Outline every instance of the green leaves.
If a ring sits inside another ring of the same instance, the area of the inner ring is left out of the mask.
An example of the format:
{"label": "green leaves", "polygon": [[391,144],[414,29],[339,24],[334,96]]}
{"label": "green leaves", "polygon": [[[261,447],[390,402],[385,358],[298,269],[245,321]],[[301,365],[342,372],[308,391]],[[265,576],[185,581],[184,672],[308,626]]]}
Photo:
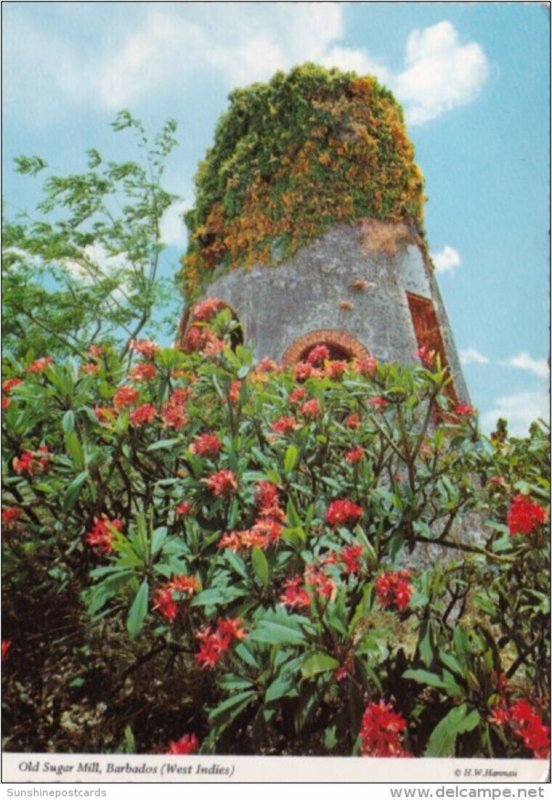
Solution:
{"label": "green leaves", "polygon": [[254,572],[261,583],[265,588],[269,586],[269,566],[265,555],[261,549],[257,546],[252,548],[251,559]]}
{"label": "green leaves", "polygon": [[479,712],[475,709],[470,712],[466,704],[454,708],[439,722],[432,732],[424,754],[427,757],[444,757],[454,755],[454,748],[457,737],[463,733],[473,731],[479,724],[481,720]]}
{"label": "green leaves", "polygon": [[297,448],[293,445],[290,445],[287,449],[285,454],[284,461],[284,471],[288,474],[292,472],[297,463],[299,455]]}
{"label": "green leaves", "polygon": [[321,673],[337,669],[339,666],[339,661],[325,652],[318,652],[312,654],[306,658],[301,667],[301,674],[304,679],[309,679]]}
{"label": "green leaves", "polygon": [[249,639],[256,642],[264,643],[274,645],[281,645],[285,644],[298,645],[305,643],[306,639],[300,622],[292,616],[287,617],[282,614],[275,614],[271,617],[268,616],[260,620],[256,628],[249,635]]}
{"label": "green leaves", "polygon": [[30,157],[26,156],[19,156],[14,159],[16,166],[15,171],[20,174],[24,174],[36,176],[39,172],[47,167],[47,162],[40,157],[35,155]]}
{"label": "green leaves", "polygon": [[[36,605],[81,586],[91,631],[74,648],[95,660],[100,637],[106,662],[117,680],[135,659],[148,658],[144,674],[156,682],[161,713],[167,700],[166,669],[172,666],[183,688],[182,709],[188,731],[202,732],[202,752],[223,752],[239,736],[250,751],[301,754],[314,745],[340,755],[352,753],[366,703],[384,698],[407,722],[404,744],[415,755],[518,755],[522,744],[485,722],[500,693],[498,675],[514,667],[512,699],[521,685],[548,690],[540,655],[547,653],[548,539],[509,536],[505,488],[486,490],[489,475],[506,474],[511,486],[525,479],[528,487],[546,486],[547,462],[538,435],[527,446],[475,447],[457,426],[421,433],[435,384],[419,372],[400,365],[380,365],[373,379],[349,372],[345,383],[307,379],[304,388],[324,405],[321,424],[305,424],[290,437],[273,435],[271,423],[294,412],[288,399],[297,382],[286,370],[244,383],[230,410],[226,401],[228,386],[251,362],[246,349],[212,359],[171,349],[154,350],[151,360],[157,372],[149,381],[131,381],[128,362],[106,344],[96,354],[34,373],[26,371],[36,354],[8,360],[7,378],[23,376],[23,383],[12,387],[4,422],[6,446],[4,515],[9,519],[4,546],[9,598],[24,587]],[[409,581],[414,589],[404,610],[382,601],[380,575],[403,568],[401,550],[413,547]],[[326,523],[327,506],[339,497],[363,505],[362,523],[334,528]],[[401,401],[387,407],[380,431],[364,402],[376,392],[386,396],[401,386]],[[163,419],[168,400],[176,391],[186,398],[186,423],[178,430]],[[465,510],[481,509],[483,543],[461,540]],[[139,392],[134,405],[102,414],[120,386],[133,384]],[[232,470],[238,489],[217,496],[207,483],[213,473]],[[209,431],[222,443],[214,457],[190,453],[190,444]],[[362,469],[342,468],[344,453],[358,445],[365,451]],[[130,416],[141,404],[151,404],[157,413],[148,424],[129,424]],[[429,566],[419,567],[418,539],[434,542]],[[210,705],[208,721],[198,707],[196,688]],[[359,412],[359,428],[349,428],[344,419]],[[131,165],[121,165],[119,174],[137,180]],[[72,688],[88,692],[89,677]],[[275,486],[259,491],[260,480]],[[121,726],[112,742],[121,742]]]}
{"label": "green leaves", "polygon": [[148,582],[144,580],[138,590],[128,613],[126,624],[127,629],[130,639],[134,639],[142,630],[148,609],[149,586]]}
{"label": "green leaves", "polygon": [[[165,281],[157,276],[158,257],[164,246],[158,233],[161,216],[175,198],[160,186],[165,163],[175,144],[173,120],[166,124],[152,144],[141,122],[125,111],[119,114],[112,126],[115,132],[129,130],[137,139],[140,155],[137,161],[116,162],[105,159],[95,147],[87,150],[87,171],[59,176],[50,175],[44,180],[42,199],[36,210],[41,214],[34,220],[12,223],[7,219],[3,246],[13,254],[5,259],[10,268],[3,277],[3,301],[10,312],[6,317],[3,345],[6,351],[22,356],[31,348],[39,354],[52,354],[64,358],[70,355],[84,355],[93,340],[108,338],[119,343],[125,353],[129,338],[137,338],[144,327],[151,323],[153,309],[163,296],[163,311],[176,310],[177,298],[165,292]],[[48,164],[39,156],[19,156],[15,161],[18,173],[37,177]]]}

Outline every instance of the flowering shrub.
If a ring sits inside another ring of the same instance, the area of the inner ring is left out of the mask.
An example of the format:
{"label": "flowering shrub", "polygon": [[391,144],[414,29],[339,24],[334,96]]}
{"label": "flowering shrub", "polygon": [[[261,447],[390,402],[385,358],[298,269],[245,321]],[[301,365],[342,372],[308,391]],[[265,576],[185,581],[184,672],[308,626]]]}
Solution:
{"label": "flowering shrub", "polygon": [[41,370],[12,360],[6,367],[4,430],[4,639],[11,647],[3,677],[7,750],[129,751],[174,753],[349,754],[365,756],[477,756],[546,757],[549,745],[549,643],[547,501],[549,486],[547,435],[537,424],[526,441],[509,439],[500,428],[489,442],[478,435],[474,413],[454,413],[443,390],[448,377],[433,366],[347,363],[334,374],[324,368],[325,353],[312,351],[304,372],[254,364],[248,350],[229,347],[233,324],[227,312],[205,303],[199,310],[203,344],[187,354],[144,340],[133,343],[132,363],[121,363],[107,345],[94,345],[95,371],[83,370],[81,363],[51,361]]}

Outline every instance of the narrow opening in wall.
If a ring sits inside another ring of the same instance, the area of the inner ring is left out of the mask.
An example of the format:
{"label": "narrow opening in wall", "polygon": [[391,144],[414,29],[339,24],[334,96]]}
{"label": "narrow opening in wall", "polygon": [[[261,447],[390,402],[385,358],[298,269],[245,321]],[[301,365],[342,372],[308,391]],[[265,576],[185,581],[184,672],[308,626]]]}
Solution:
{"label": "narrow opening in wall", "polygon": [[[411,293],[407,293],[407,297],[417,343],[419,348],[424,348],[428,351],[433,351],[440,357],[441,367],[449,369],[448,362],[439,324],[433,304],[430,299]],[[459,401],[452,381],[445,389],[445,393],[455,405]]]}

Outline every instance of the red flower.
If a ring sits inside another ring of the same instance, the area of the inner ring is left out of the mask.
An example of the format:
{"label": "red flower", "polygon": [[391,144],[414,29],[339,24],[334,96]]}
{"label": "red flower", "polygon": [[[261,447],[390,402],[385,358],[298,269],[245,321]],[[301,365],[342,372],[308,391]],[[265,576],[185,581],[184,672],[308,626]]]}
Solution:
{"label": "red flower", "polygon": [[234,619],[223,619],[218,621],[215,631],[209,626],[196,634],[196,638],[201,642],[199,652],[195,654],[195,658],[202,668],[211,668],[215,667],[223,653],[227,651],[230,647],[233,639],[243,640],[246,635],[245,630],[241,626],[241,621],[239,617]]}
{"label": "red flower", "polygon": [[357,463],[364,457],[365,453],[364,449],[361,447],[356,447],[351,449],[345,453],[345,459],[348,464],[353,465]]}
{"label": "red flower", "polygon": [[261,481],[256,484],[255,500],[257,507],[263,509],[272,507],[278,505],[278,489],[276,485],[268,481]]}
{"label": "red flower", "polygon": [[313,376],[314,372],[312,364],[306,361],[301,361],[295,366],[294,373],[294,379],[297,381],[304,381]]}
{"label": "red flower", "polygon": [[401,570],[394,572],[382,573],[376,580],[375,585],[375,591],[380,601],[385,608],[394,609],[401,611],[407,609],[412,592],[412,587],[410,583],[410,573],[406,570]]}
{"label": "red flower", "polygon": [[223,470],[213,474],[209,479],[202,479],[202,482],[206,483],[215,496],[221,496],[228,497],[234,494],[238,488],[237,480],[235,474],[229,470]]}
{"label": "red flower", "polygon": [[130,345],[131,349],[148,359],[153,359],[155,355],[160,349],[159,345],[147,339],[143,339],[139,340],[131,340]]}
{"label": "red flower", "polygon": [[34,373],[39,373],[46,369],[53,361],[53,357],[43,357],[36,360],[27,368],[27,372]]}
{"label": "red flower", "polygon": [[313,366],[321,366],[324,362],[326,360],[330,358],[330,352],[329,348],[325,345],[321,344],[313,347],[310,351],[307,356],[307,362]]}
{"label": "red flower", "polygon": [[282,525],[276,520],[267,516],[263,517],[261,516],[256,522],[249,533],[252,541],[251,547],[255,544],[263,549],[278,542],[282,531]]}
{"label": "red flower", "polygon": [[528,535],[534,532],[547,518],[547,513],[545,509],[537,503],[532,501],[525,495],[519,494],[514,497],[507,515],[508,528],[511,535],[521,534]]}
{"label": "red flower", "polygon": [[50,459],[47,446],[42,446],[36,451],[24,451],[20,458],[15,457],[12,462],[14,471],[19,474],[26,473],[30,475],[45,471],[48,467]]}
{"label": "red flower", "polygon": [[340,499],[332,502],[328,508],[325,517],[326,521],[330,526],[335,527],[339,525],[351,526],[355,524],[362,515],[363,511],[361,507],[347,499]]}
{"label": "red flower", "polygon": [[230,403],[233,405],[237,404],[240,398],[242,384],[240,380],[233,380],[230,385],[229,396]]}
{"label": "red flower", "polygon": [[231,642],[232,639],[242,640],[246,638],[246,631],[241,625],[241,620],[238,616],[237,618],[228,618],[217,621],[217,631],[220,636]]}
{"label": "red flower", "polygon": [[406,729],[406,722],[400,714],[394,711],[391,704],[386,704],[383,699],[376,703],[371,703],[366,709],[363,716],[359,734],[361,741],[361,753],[366,756],[377,757],[404,757],[410,755],[403,749],[402,738],[403,733]]}
{"label": "red flower", "polygon": [[241,548],[245,546],[244,535],[250,532],[248,531],[234,531],[230,533],[225,533],[217,543],[217,548],[220,549],[227,547],[234,552],[236,552]]}
{"label": "red flower", "polygon": [[209,337],[210,332],[208,330],[199,328],[198,326],[192,325],[189,329],[183,343],[183,348],[186,353],[189,353],[201,351],[207,342]]}
{"label": "red flower", "polygon": [[550,749],[550,728],[542,723],[541,717],[537,710],[532,707],[526,700],[520,699],[511,707],[510,712],[511,724],[516,734],[521,738],[528,749],[532,750],[536,758],[546,759],[549,755]]}
{"label": "red flower", "polygon": [[167,754],[172,755],[188,755],[196,752],[199,746],[198,740],[195,734],[184,734],[179,740],[170,742]]}
{"label": "red flower", "polygon": [[2,509],[1,518],[2,525],[8,529],[21,515],[21,510],[18,506],[13,506]]}
{"label": "red flower", "polygon": [[4,661],[7,659],[8,652],[10,647],[11,647],[12,643],[10,640],[2,640],[1,645],[1,660]]}
{"label": "red flower", "polygon": [[436,353],[434,350],[430,350],[424,346],[422,346],[415,352],[414,357],[419,360],[426,369],[430,369],[434,365],[436,357]]}
{"label": "red flower", "polygon": [[101,358],[103,354],[102,349],[100,346],[96,345],[92,345],[88,348],[87,352],[94,358]]}
{"label": "red flower", "polygon": [[355,430],[359,427],[360,423],[360,419],[359,415],[355,413],[351,413],[346,417],[345,422],[346,427],[350,429]]}
{"label": "red flower", "polygon": [[271,429],[276,433],[286,435],[292,433],[295,429],[299,427],[298,423],[294,417],[281,417],[270,425]]}
{"label": "red flower", "polygon": [[279,371],[278,364],[273,360],[265,357],[257,364],[256,371],[260,373],[275,373]]}
{"label": "red flower", "polygon": [[338,380],[342,377],[346,370],[348,366],[348,362],[340,360],[332,360],[327,363],[325,370],[325,376],[333,380]]}
{"label": "red flower", "polygon": [[157,370],[154,364],[150,361],[143,361],[145,362],[140,362],[133,367],[128,376],[133,380],[140,381],[148,381],[154,378],[157,373]]}
{"label": "red flower", "polygon": [[159,612],[170,623],[174,622],[179,610],[178,602],[175,599],[173,592],[190,596],[201,587],[198,580],[195,576],[179,575],[167,581],[165,585],[156,589],[153,596],[153,609]]}
{"label": "red flower", "polygon": [[80,367],[82,373],[89,374],[98,374],[100,371],[100,365],[94,362],[90,362],[85,364]]}
{"label": "red flower", "polygon": [[123,385],[118,389],[113,398],[113,404],[116,409],[124,408],[134,404],[139,394],[138,390],[131,386]]}
{"label": "red flower", "polygon": [[305,608],[309,607],[312,601],[312,595],[304,588],[302,576],[298,575],[285,581],[284,586],[285,592],[279,597],[282,604],[292,608]]}
{"label": "red flower", "polygon": [[289,398],[291,403],[295,404],[300,403],[305,399],[307,393],[305,388],[301,387],[296,387],[290,394]]}
{"label": "red flower", "polygon": [[174,622],[179,610],[178,604],[174,599],[170,587],[166,586],[166,587],[156,589],[153,595],[153,610],[157,611],[170,623]]}
{"label": "red flower", "polygon": [[185,402],[189,395],[189,391],[185,389],[175,390],[170,396],[162,411],[163,419],[163,427],[173,427],[179,432],[187,422],[187,417],[185,411]]}
{"label": "red flower", "polygon": [[364,358],[357,360],[355,365],[358,372],[360,374],[364,377],[374,377],[376,373],[378,363],[377,359],[371,356],[368,356]]}
{"label": "red flower", "polygon": [[215,458],[222,446],[222,444],[217,435],[213,433],[204,433],[196,438],[196,441],[190,445],[190,451],[195,454],[208,458]]}
{"label": "red flower", "polygon": [[149,423],[155,418],[157,412],[154,406],[150,404],[143,404],[135,409],[130,415],[130,421],[133,425],[138,426]]}
{"label": "red flower", "polygon": [[388,401],[384,397],[378,396],[379,397],[374,397],[370,399],[370,405],[375,409],[383,409],[388,405]]}
{"label": "red flower", "polygon": [[305,583],[309,584],[322,598],[333,599],[336,590],[336,586],[333,580],[322,570],[310,565],[305,570]]}
{"label": "red flower", "polygon": [[195,306],[193,313],[193,319],[198,321],[207,322],[216,316],[222,306],[221,301],[215,298],[206,298]]}
{"label": "red flower", "polygon": [[454,409],[454,413],[459,416],[467,417],[471,417],[476,414],[476,410],[472,405],[466,404],[457,404]]}
{"label": "red flower", "polygon": [[120,519],[116,519],[110,520],[105,514],[99,519],[94,517],[94,524],[91,530],[85,534],[85,541],[92,547],[96,549],[99,554],[110,554],[113,550],[113,540],[115,532],[122,530],[123,524]]}
{"label": "red flower", "polygon": [[207,357],[212,357],[222,352],[226,345],[224,340],[216,337],[215,335],[211,335],[203,348],[203,354]]}
{"label": "red flower", "polygon": [[2,391],[8,393],[14,388],[19,385],[23,382],[20,378],[15,377],[7,380],[2,383]]}
{"label": "red flower", "polygon": [[345,571],[349,574],[355,574],[359,572],[360,568],[360,560],[363,554],[363,547],[360,545],[352,545],[342,549],[340,555],[340,560],[345,564]]}
{"label": "red flower", "polygon": [[167,587],[174,591],[184,594],[185,592],[190,596],[196,591],[200,589],[201,587],[200,583],[196,576],[190,576],[182,574],[175,576],[166,583]]}
{"label": "red flower", "polygon": [[301,409],[301,413],[308,419],[312,420],[320,417],[321,411],[321,407],[319,401],[315,399],[311,399],[304,404]]}
{"label": "red flower", "polygon": [[187,516],[191,514],[193,507],[191,502],[187,501],[183,501],[183,502],[176,506],[176,514],[180,516]]}
{"label": "red flower", "polygon": [[548,759],[550,751],[550,728],[544,725],[540,713],[525,699],[520,699],[508,707],[507,701],[503,698],[495,708],[489,718],[490,722],[500,727],[508,726],[520,738],[528,749],[532,750],[535,758]]}

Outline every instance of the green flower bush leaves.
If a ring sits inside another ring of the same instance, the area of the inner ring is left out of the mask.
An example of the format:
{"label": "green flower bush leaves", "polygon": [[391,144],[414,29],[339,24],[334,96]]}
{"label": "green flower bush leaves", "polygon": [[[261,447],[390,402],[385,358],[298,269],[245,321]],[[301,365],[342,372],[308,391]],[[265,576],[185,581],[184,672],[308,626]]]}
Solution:
{"label": "green flower bush leaves", "polygon": [[[5,637],[11,642],[6,667],[7,749],[47,747],[56,724],[56,747],[114,752],[131,746],[141,752],[296,754],[543,757],[548,747],[549,653],[549,542],[546,530],[549,471],[548,438],[543,425],[535,423],[527,440],[509,438],[502,428],[487,441],[478,431],[473,408],[452,406],[445,392],[448,375],[438,366],[352,362],[339,369],[321,357],[311,369],[283,369],[267,360],[255,365],[247,348],[231,348],[232,320],[224,312],[204,322],[211,333],[193,353],[164,349],[145,339],[132,342],[132,359],[123,361],[105,344],[94,345],[84,361],[10,360],[3,386],[4,486],[3,519]],[[33,617],[55,608],[56,625],[50,621],[49,650],[65,663],[58,692],[59,718],[22,734],[17,711],[18,695],[33,696],[33,681],[24,664],[33,658]],[[88,722],[67,727],[76,704],[89,715]],[[100,722],[93,709],[99,700],[108,707]]]}

